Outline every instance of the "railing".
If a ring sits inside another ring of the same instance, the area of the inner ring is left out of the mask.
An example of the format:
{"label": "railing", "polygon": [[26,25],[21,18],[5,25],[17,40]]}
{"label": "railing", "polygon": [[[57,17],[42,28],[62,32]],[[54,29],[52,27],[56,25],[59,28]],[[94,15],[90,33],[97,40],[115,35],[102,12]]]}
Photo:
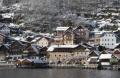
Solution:
{"label": "railing", "polygon": [[120,65],[112,65],[112,70],[119,70],[120,69]]}
{"label": "railing", "polygon": [[49,64],[51,67],[56,68],[75,68],[88,69],[97,69],[98,65],[97,64],[87,65],[75,64]]}
{"label": "railing", "polygon": [[50,67],[57,68],[82,68],[82,65],[78,64],[49,64]]}

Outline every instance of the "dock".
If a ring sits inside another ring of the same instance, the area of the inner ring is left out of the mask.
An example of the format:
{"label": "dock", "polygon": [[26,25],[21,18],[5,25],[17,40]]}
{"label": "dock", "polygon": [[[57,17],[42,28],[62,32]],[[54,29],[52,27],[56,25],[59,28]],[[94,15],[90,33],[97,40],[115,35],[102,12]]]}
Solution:
{"label": "dock", "polygon": [[10,62],[12,63],[4,62],[0,62],[0,68],[5,67],[11,68],[16,67],[14,63]]}

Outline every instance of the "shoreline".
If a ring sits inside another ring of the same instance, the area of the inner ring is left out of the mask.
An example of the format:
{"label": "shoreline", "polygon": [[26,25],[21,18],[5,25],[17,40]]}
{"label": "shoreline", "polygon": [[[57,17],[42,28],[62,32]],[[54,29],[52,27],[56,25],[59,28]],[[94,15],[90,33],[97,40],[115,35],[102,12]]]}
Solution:
{"label": "shoreline", "polygon": [[[27,69],[46,69],[46,68],[49,69],[49,68],[52,69],[53,68],[54,70],[54,68],[58,69],[56,68],[61,69],[66,69],[77,68],[82,70],[83,69],[87,69],[100,70],[118,70],[119,72],[120,68],[120,67],[114,66],[110,66],[104,67],[101,69],[97,69],[97,65],[90,65],[86,66],[77,64],[50,64],[49,67],[43,68],[32,68],[32,67]],[[11,63],[10,64],[6,63],[7,64],[0,64],[0,68],[13,68],[17,69],[16,65]],[[19,68],[22,69],[26,69],[28,68]]]}

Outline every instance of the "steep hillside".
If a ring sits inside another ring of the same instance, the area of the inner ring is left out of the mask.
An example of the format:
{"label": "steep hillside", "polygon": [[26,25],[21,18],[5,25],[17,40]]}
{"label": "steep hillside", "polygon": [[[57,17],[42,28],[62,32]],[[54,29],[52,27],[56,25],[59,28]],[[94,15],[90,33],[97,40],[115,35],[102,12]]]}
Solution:
{"label": "steep hillside", "polygon": [[[18,3],[22,4],[21,8],[22,9],[14,12],[19,13],[20,13],[24,15],[23,21],[25,24],[26,29],[29,29],[35,31],[48,32],[52,31],[54,27],[59,26],[72,26],[76,25],[76,20],[78,25],[79,23],[79,16],[82,15],[80,14],[85,12],[90,13],[94,13],[92,12],[97,11],[98,4],[98,2],[100,6],[100,3],[105,4],[105,3],[109,4],[109,1],[111,1],[111,0],[81,0],[3,0],[3,5],[9,6],[13,4]],[[113,1],[115,0],[112,0]],[[105,2],[102,2],[103,1]]]}

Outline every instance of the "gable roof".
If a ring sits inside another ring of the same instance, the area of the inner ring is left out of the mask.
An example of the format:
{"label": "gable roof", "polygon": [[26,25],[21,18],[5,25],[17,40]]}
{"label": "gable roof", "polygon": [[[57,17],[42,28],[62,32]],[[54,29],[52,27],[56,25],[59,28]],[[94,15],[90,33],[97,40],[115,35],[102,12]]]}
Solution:
{"label": "gable roof", "polygon": [[39,50],[42,49],[36,45],[31,45],[32,49],[33,47],[34,53],[35,51],[38,55],[39,54]]}
{"label": "gable roof", "polygon": [[91,49],[95,48],[87,43],[83,43],[83,45],[90,49]]}
{"label": "gable roof", "polygon": [[98,51],[93,51],[88,55],[91,56],[99,56],[100,54],[100,52]]}
{"label": "gable roof", "polygon": [[118,59],[120,59],[120,54],[113,54],[113,56],[114,56]]}
{"label": "gable roof", "polygon": [[38,41],[44,38],[49,41],[52,41],[53,39],[48,37],[42,36],[40,36],[35,38],[30,42],[34,42],[33,43]]}
{"label": "gable roof", "polygon": [[102,37],[107,34],[112,34],[116,36],[114,37],[118,37],[114,32],[110,31],[105,31],[107,32],[104,32],[101,34],[101,38]]}
{"label": "gable roof", "polygon": [[111,59],[112,58],[112,54],[101,54],[99,58],[100,59]]}
{"label": "gable roof", "polygon": [[120,54],[120,51],[119,50],[115,50],[113,54]]}
{"label": "gable roof", "polygon": [[120,44],[118,44],[115,48],[115,49],[120,48]]}
{"label": "gable roof", "polygon": [[70,28],[68,27],[58,27],[57,26],[56,31],[65,31]]}
{"label": "gable roof", "polygon": [[67,33],[71,33],[69,34],[73,33],[73,29],[74,28],[70,27],[65,31],[64,35]]}
{"label": "gable roof", "polygon": [[15,45],[17,43],[18,46],[20,46],[24,47],[26,45],[24,44],[20,41],[16,40],[12,40],[10,44],[11,44],[11,47]]}
{"label": "gable roof", "polygon": [[35,44],[32,44],[28,46],[24,51],[28,50],[26,51],[34,53],[39,54],[41,49],[43,48]]}
{"label": "gable roof", "polygon": [[8,50],[9,50],[10,46],[10,44],[4,44],[0,46],[0,51],[5,50],[3,49]]}
{"label": "gable roof", "polygon": [[6,37],[7,37],[5,34],[1,33],[0,34],[1,36]]}
{"label": "gable roof", "polygon": [[76,27],[75,30],[78,29],[82,29],[86,28],[82,25],[80,25]]}
{"label": "gable roof", "polygon": [[49,47],[47,51],[51,52],[55,50],[56,48],[59,49],[69,49],[67,48],[71,49],[75,48],[79,45],[53,45]]}
{"label": "gable roof", "polygon": [[47,51],[52,52],[56,51],[59,52],[60,51],[61,52],[62,51],[67,52],[67,51],[71,52],[77,50],[83,49],[85,51],[90,51],[87,47],[81,44],[77,45],[53,45],[49,47]]}

